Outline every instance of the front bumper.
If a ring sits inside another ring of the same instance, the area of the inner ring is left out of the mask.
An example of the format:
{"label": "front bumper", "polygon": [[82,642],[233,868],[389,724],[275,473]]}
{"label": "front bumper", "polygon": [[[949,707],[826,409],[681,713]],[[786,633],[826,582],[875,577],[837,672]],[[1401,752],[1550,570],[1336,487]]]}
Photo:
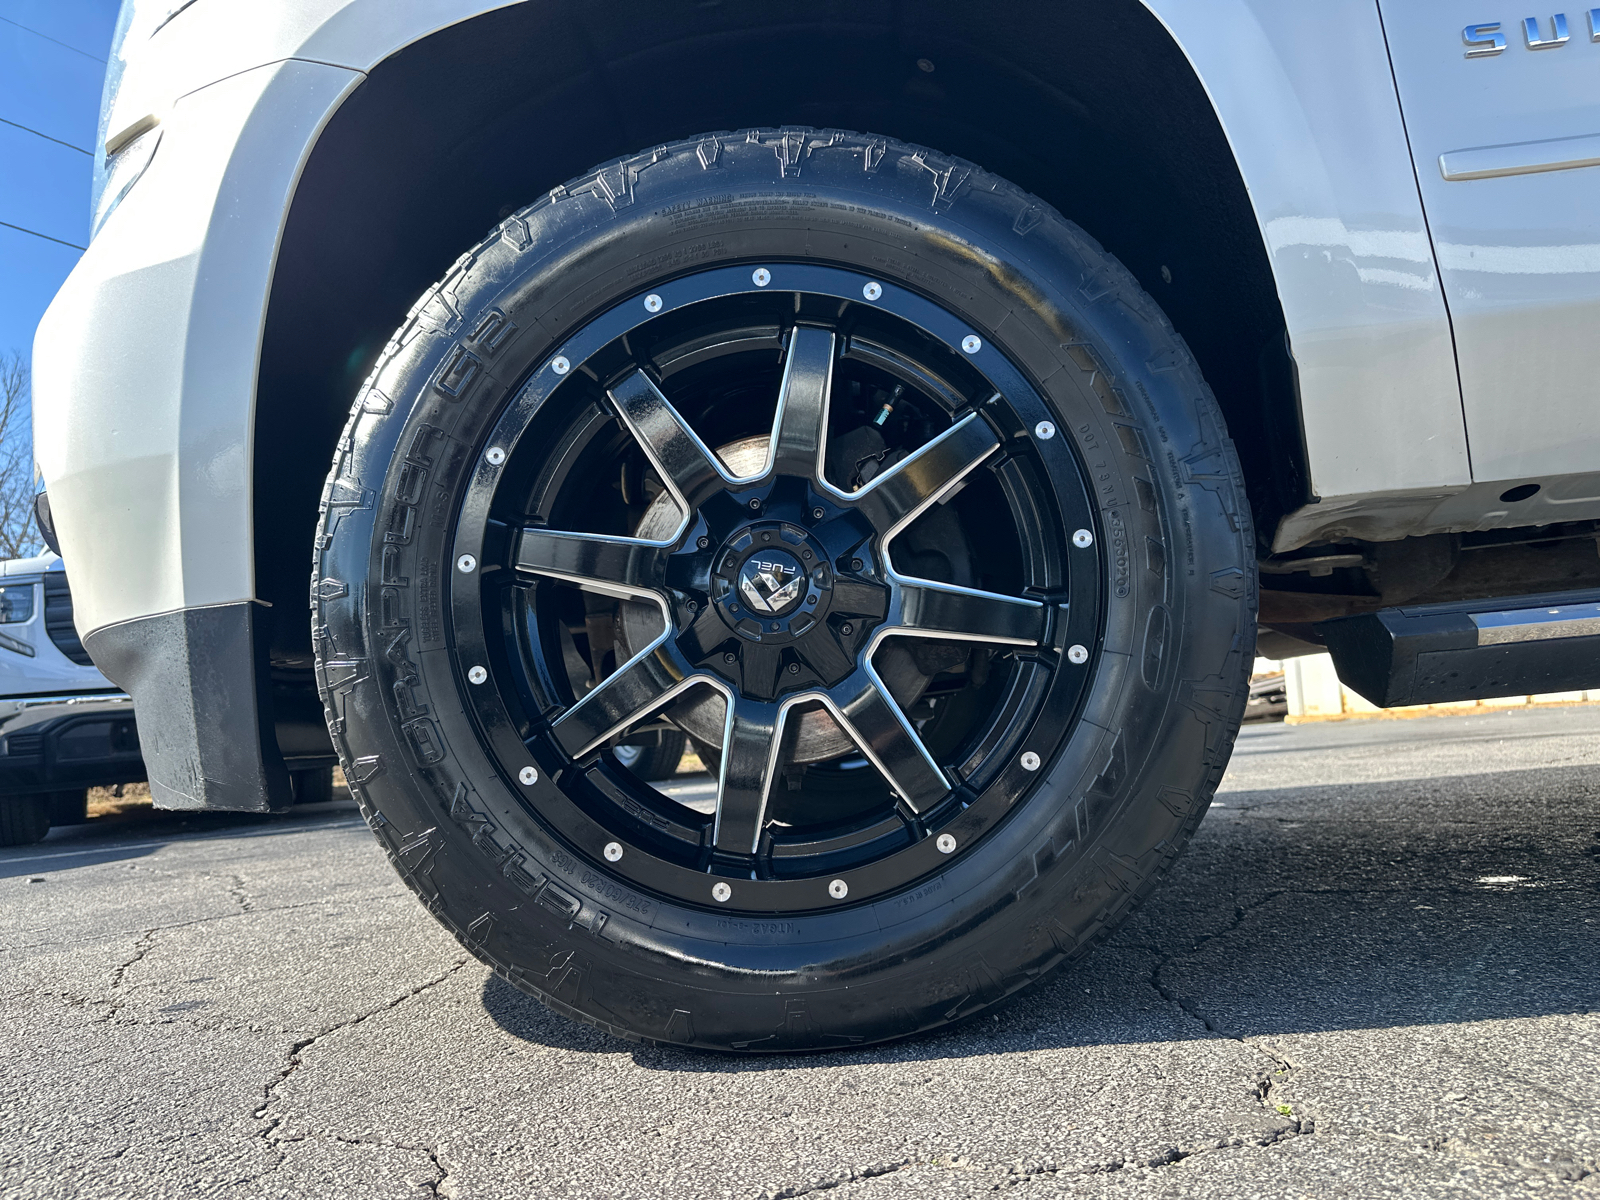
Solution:
{"label": "front bumper", "polygon": [[77,626],[82,633],[149,615],[253,599],[251,464],[258,349],[280,232],[303,161],[323,121],[362,76],[357,71],[289,60],[257,68],[204,88],[174,105],[154,159],[83,255],[40,323],[34,345],[34,449],[61,549],[72,566]]}
{"label": "front bumper", "polygon": [[150,166],[98,233],[41,322],[34,345],[35,449],[59,543],[72,565],[76,624],[95,663],[137,703],[152,794],[161,807],[269,811],[289,804],[288,780],[274,733],[267,667],[257,647],[251,468],[258,350],[280,233],[303,162],[323,122],[363,76],[355,70],[291,59],[257,67],[202,88],[175,103]]}

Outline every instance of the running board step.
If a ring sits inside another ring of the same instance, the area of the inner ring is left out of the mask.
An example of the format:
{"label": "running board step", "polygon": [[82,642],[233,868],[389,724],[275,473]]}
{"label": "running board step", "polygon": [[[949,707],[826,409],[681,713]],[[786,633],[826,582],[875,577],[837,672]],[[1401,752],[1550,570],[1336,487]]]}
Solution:
{"label": "running board step", "polygon": [[1587,590],[1482,600],[1389,608],[1373,613],[1322,622],[1315,627],[1330,649],[1340,680],[1379,708],[1600,688],[1600,590]]}

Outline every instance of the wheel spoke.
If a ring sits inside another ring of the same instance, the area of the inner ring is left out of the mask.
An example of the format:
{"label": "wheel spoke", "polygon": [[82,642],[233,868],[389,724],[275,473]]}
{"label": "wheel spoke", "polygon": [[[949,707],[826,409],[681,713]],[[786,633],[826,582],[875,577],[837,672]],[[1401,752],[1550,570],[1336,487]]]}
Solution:
{"label": "wheel spoke", "polygon": [[638,441],[667,486],[685,509],[693,509],[709,492],[736,481],[656,386],[642,371],[635,371],[608,393],[625,423]]}
{"label": "wheel spoke", "polygon": [[920,737],[869,665],[854,674],[830,691],[826,706],[898,795],[916,812],[925,811],[945,796],[951,784],[928,752]]}
{"label": "wheel spoke", "polygon": [[657,598],[658,590],[664,586],[668,547],[644,540],[552,531],[527,526],[518,533],[513,565],[517,571],[560,579],[584,589],[622,598]]}
{"label": "wheel spoke", "polygon": [[829,331],[803,326],[794,329],[791,335],[774,423],[768,469],[770,473],[823,478],[823,448],[827,430],[829,398],[835,354],[835,336]]}
{"label": "wheel spoke", "polygon": [[581,758],[618,732],[640,721],[698,680],[684,672],[663,649],[667,639],[665,634],[649,648],[624,664],[553,723],[552,731],[564,750],[574,758]]}
{"label": "wheel spoke", "polygon": [[924,581],[899,581],[900,621],[885,632],[970,641],[1036,646],[1043,637],[1045,609],[1039,601]]}
{"label": "wheel spoke", "polygon": [[999,438],[981,416],[974,412],[878,477],[853,497],[885,542],[932,505],[946,496],[1000,446]]}
{"label": "wheel spoke", "polygon": [[778,768],[786,708],[736,697],[728,701],[718,787],[718,795],[713,841],[718,852],[753,855],[758,848],[764,824],[768,797]]}

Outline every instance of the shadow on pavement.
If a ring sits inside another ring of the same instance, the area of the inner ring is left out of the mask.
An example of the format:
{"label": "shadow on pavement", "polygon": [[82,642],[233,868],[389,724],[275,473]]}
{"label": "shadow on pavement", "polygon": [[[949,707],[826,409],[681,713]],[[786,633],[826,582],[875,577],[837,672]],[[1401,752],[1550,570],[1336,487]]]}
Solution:
{"label": "shadow on pavement", "polygon": [[320,827],[362,824],[354,801],[336,800],[329,803],[297,807],[288,813],[268,815],[244,813],[179,812],[142,808],[93,819],[83,824],[53,829],[45,840],[34,845],[0,850],[0,880],[44,871],[59,872],[85,866],[145,857],[160,848],[178,842],[223,837],[278,836]]}
{"label": "shadow on pavement", "polygon": [[1106,945],[994,1010],[949,1030],[867,1050],[791,1057],[745,1058],[628,1043],[557,1015],[495,976],[481,994],[486,1012],[507,1032],[530,1043],[597,1052],[631,1051],[640,1065],[656,1069],[722,1072],[783,1069],[820,1062],[937,1059],[1055,1047],[1414,1026],[1589,1012],[1600,1007],[1600,781],[1588,766],[1366,784],[1225,793],[1169,881]]}

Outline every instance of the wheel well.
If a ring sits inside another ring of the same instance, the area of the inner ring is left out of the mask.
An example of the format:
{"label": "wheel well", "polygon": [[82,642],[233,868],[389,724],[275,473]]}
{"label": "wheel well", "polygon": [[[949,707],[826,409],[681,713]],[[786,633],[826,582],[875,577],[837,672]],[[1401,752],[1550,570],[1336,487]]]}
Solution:
{"label": "wheel well", "polygon": [[257,595],[273,604],[272,659],[280,671],[309,668],[310,632],[302,608],[321,486],[356,389],[415,299],[504,216],[589,167],[681,136],[750,126],[807,125],[883,133],[967,158],[1044,198],[1115,253],[1162,306],[1194,352],[1223,409],[1245,466],[1258,528],[1267,531],[1305,492],[1298,410],[1281,309],[1250,201],[1214,111],[1182,52],[1138,0],[981,7],[945,0],[784,5],[593,0],[589,3],[523,4],[490,12],[412,44],[378,65],[335,114],[310,156],[287,219],[269,303],[259,378],[254,470]]}

